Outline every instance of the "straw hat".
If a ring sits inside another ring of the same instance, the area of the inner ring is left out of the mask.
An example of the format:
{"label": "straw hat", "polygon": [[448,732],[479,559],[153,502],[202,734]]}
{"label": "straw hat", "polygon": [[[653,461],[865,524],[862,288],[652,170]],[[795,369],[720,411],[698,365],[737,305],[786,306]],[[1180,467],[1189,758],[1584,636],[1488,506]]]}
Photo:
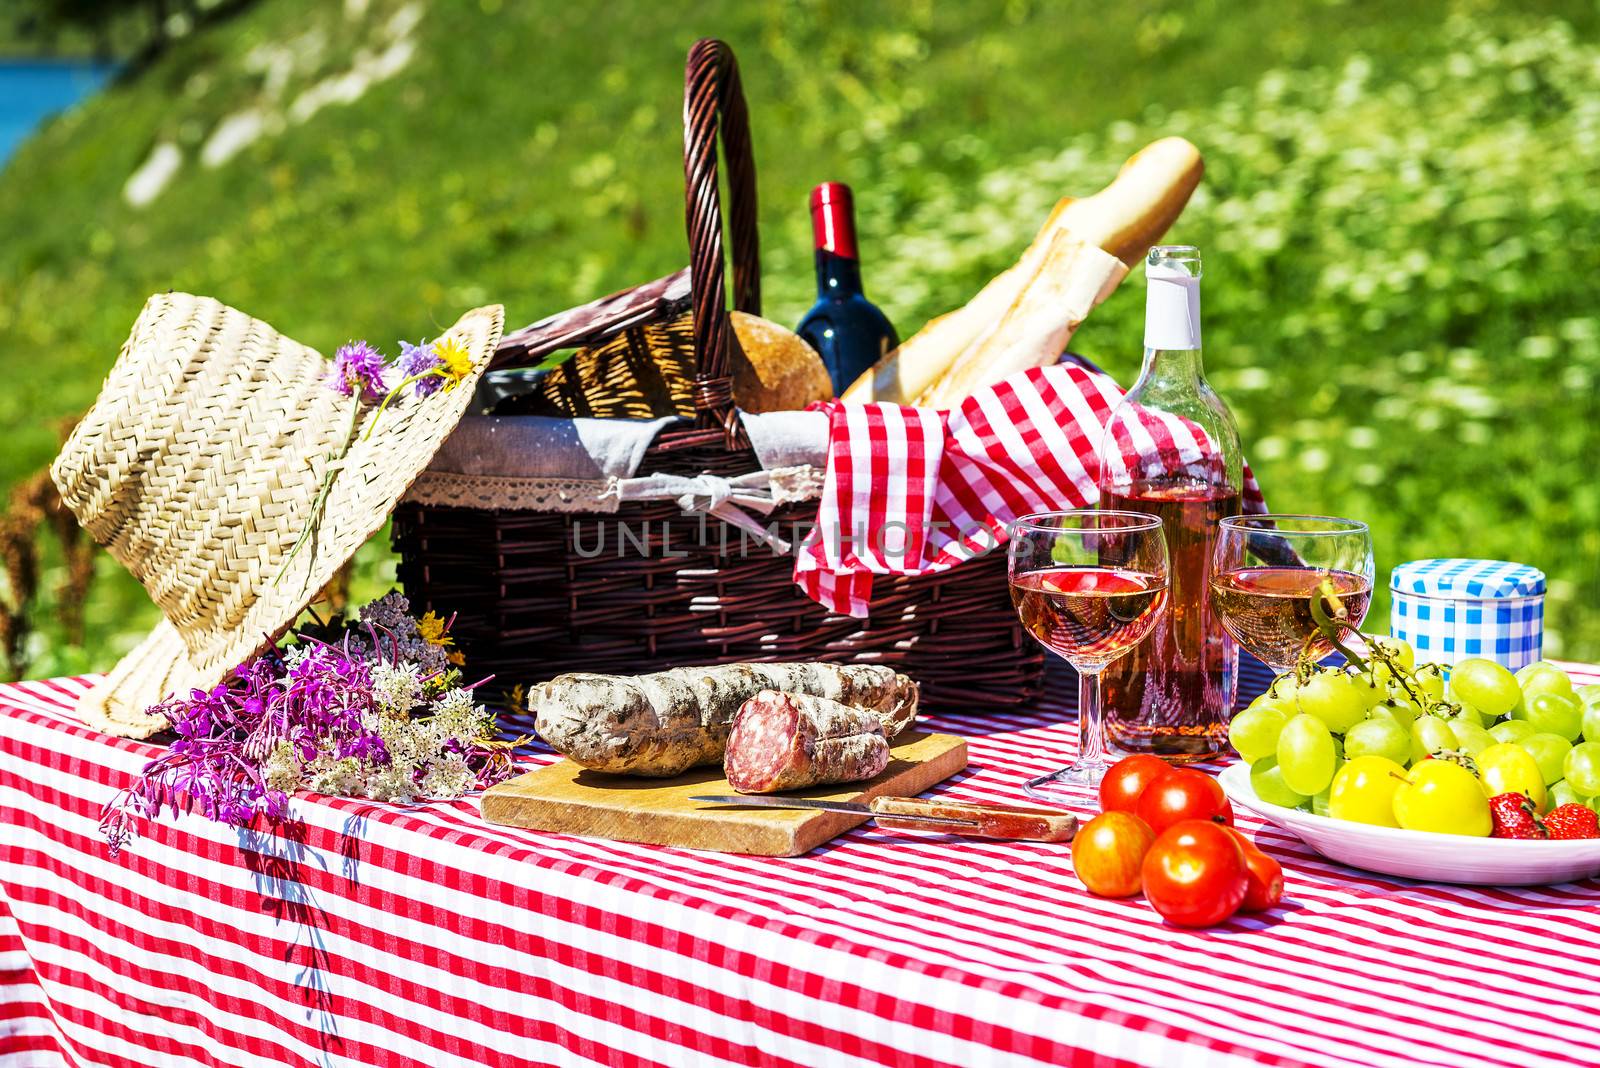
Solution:
{"label": "straw hat", "polygon": [[328,386],[326,359],[259,321],[209,298],[173,293],[149,299],[95,403],[52,466],[54,483],[85,529],[141,582],[166,618],[79,703],[86,722],[112,733],[143,738],[167,726],[145,710],[169,694],[214,686],[245,660],[277,640],[361,544],[381,528],[394,505],[459,421],[502,333],[503,308],[493,305],[467,313],[444,336],[469,354],[473,368],[459,384],[419,399],[408,390],[382,413],[370,439],[365,436],[376,407],[365,406],[343,467],[335,476],[315,533],[284,570],[284,560],[309,523],[328,460],[347,440],[352,400]]}

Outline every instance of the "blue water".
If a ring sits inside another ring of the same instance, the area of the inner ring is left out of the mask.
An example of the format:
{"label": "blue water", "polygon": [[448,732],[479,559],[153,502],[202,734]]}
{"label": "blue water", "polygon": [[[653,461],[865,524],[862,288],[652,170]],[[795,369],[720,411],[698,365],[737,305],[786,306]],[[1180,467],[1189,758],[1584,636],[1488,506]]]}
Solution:
{"label": "blue water", "polygon": [[103,85],[114,71],[112,65],[76,60],[0,60],[0,166],[4,165],[21,142],[47,118],[71,106]]}

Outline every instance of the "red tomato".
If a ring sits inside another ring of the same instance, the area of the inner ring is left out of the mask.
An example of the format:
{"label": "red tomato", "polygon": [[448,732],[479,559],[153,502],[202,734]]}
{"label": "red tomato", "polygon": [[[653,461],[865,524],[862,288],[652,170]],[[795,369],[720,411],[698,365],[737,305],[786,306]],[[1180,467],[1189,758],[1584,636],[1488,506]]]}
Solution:
{"label": "red tomato", "polygon": [[1106,773],[1099,788],[1102,811],[1107,812],[1119,811],[1134,812],[1140,795],[1151,782],[1172,769],[1160,758],[1147,754],[1128,756],[1114,764]]}
{"label": "red tomato", "polygon": [[1126,812],[1104,812],[1079,829],[1072,842],[1072,861],[1074,870],[1091,894],[1104,897],[1129,897],[1138,893],[1141,885],[1141,864],[1155,837],[1154,833],[1138,817]]}
{"label": "red tomato", "polygon": [[1250,912],[1265,911],[1277,906],[1281,901],[1284,887],[1283,874],[1281,865],[1235,828],[1230,827],[1229,831],[1240,846],[1246,860],[1248,887],[1240,911]]}
{"label": "red tomato", "polygon": [[1229,825],[1234,821],[1231,806],[1218,783],[1208,775],[1195,769],[1170,768],[1146,787],[1139,797],[1135,812],[1158,835],[1178,822],[1189,819],[1208,820],[1215,818]]}
{"label": "red tomato", "polygon": [[1233,916],[1244,900],[1250,883],[1244,853],[1229,828],[1208,820],[1183,820],[1159,836],[1146,855],[1141,872],[1145,897],[1169,923],[1187,927],[1207,927]]}

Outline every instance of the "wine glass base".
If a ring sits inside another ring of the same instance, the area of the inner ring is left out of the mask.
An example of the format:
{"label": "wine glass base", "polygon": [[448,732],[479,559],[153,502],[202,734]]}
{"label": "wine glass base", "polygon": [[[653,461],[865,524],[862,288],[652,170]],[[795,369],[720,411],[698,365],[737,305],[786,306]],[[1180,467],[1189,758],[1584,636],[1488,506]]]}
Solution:
{"label": "wine glass base", "polygon": [[1056,772],[1025,781],[1023,785],[1025,793],[1037,800],[1064,804],[1069,803],[1097,802],[1099,785],[1107,769],[1104,763],[1088,764],[1080,762]]}

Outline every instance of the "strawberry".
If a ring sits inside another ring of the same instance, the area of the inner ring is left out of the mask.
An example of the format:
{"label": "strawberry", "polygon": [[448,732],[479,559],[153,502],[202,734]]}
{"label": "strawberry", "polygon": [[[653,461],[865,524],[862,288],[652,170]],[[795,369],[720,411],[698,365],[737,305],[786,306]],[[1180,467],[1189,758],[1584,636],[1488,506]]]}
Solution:
{"label": "strawberry", "polygon": [[1561,805],[1544,817],[1544,824],[1551,839],[1587,839],[1600,838],[1600,819],[1594,811],[1581,804],[1569,802]]}
{"label": "strawberry", "polygon": [[1541,839],[1547,837],[1547,832],[1537,817],[1535,807],[1527,795],[1517,792],[1508,792],[1494,796],[1489,802],[1493,820],[1492,837],[1518,839]]}

